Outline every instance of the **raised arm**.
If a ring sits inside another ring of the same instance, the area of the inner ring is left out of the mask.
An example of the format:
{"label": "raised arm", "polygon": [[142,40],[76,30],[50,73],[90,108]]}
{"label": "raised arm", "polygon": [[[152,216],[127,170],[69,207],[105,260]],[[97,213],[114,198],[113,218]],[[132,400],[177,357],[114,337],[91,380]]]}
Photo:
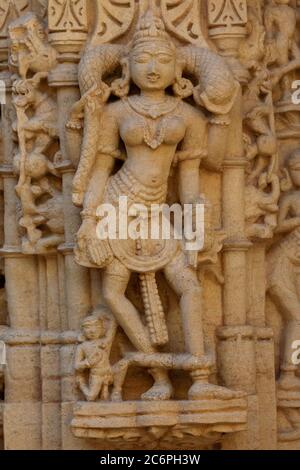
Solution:
{"label": "raised arm", "polygon": [[87,119],[92,122],[86,123],[81,156],[78,168],[73,183],[73,201],[75,205],[79,206],[83,205],[85,210],[93,210],[101,203],[105,186],[114,164],[114,159],[118,157],[119,137],[118,124],[116,114],[112,109],[111,105],[107,105],[100,114],[97,110],[91,115],[87,115]]}
{"label": "raised arm", "polygon": [[86,190],[83,204],[84,212],[88,213],[95,214],[98,207],[103,200],[104,192],[107,181],[113,169],[114,165],[114,159],[111,155],[99,154],[93,167],[92,174],[87,186]]}

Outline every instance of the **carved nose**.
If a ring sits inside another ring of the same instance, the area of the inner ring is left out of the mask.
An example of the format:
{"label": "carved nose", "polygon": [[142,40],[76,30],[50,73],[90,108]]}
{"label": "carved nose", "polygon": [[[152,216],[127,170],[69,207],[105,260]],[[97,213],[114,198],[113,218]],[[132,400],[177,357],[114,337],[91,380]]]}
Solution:
{"label": "carved nose", "polygon": [[151,76],[153,76],[158,77],[159,75],[157,71],[156,63],[153,61],[152,61],[149,67],[149,71],[148,75]]}

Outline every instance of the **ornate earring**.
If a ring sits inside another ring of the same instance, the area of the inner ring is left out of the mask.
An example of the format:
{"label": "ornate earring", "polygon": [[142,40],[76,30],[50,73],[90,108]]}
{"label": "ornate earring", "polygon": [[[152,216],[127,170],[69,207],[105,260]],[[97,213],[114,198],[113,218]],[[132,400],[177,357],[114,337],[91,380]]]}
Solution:
{"label": "ornate earring", "polygon": [[194,87],[191,81],[182,77],[182,69],[180,65],[177,65],[176,69],[176,73],[175,82],[173,85],[173,91],[176,96],[181,98],[183,99],[188,97],[192,95]]}

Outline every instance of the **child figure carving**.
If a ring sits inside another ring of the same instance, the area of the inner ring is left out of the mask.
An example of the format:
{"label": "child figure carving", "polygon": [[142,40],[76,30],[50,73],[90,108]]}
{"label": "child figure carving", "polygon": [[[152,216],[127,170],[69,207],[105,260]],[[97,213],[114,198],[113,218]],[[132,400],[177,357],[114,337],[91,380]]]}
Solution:
{"label": "child figure carving", "polygon": [[[199,168],[203,165],[209,168],[220,169],[226,148],[230,110],[234,102],[238,87],[223,60],[209,50],[189,46],[176,50],[160,19],[150,9],[140,21],[129,50],[120,45],[103,45],[87,51],[80,65],[80,78],[82,98],[75,106],[70,125],[77,126],[80,115],[84,110],[84,137],[79,166],[73,183],[73,203],[84,208],[82,214],[83,222],[77,236],[76,259],[83,266],[103,268],[103,294],[109,308],[137,351],[151,355],[167,344],[168,334],[155,280],[155,272],[163,271],[168,282],[179,298],[186,350],[192,356],[201,357],[205,355],[201,312],[202,291],[197,275],[197,253],[185,251],[177,240],[146,240],[139,244],[137,240],[99,240],[96,235],[97,209],[102,202],[118,206],[119,196],[127,196],[129,204],[141,203],[147,207],[166,202],[169,176],[172,166],[176,166],[178,173],[180,203],[196,205],[200,197]],[[145,326],[138,311],[125,295],[132,271],[140,274],[144,295],[148,287],[155,297],[161,329],[157,327],[157,319],[150,318],[150,327]],[[189,399],[223,398],[228,399],[236,396],[236,392],[208,383],[208,373],[200,370],[191,372],[193,384],[189,391]],[[154,380],[154,386],[141,397],[145,400],[169,400],[174,393],[166,370],[162,367],[154,367],[149,370]],[[200,109],[182,100],[192,94],[197,104],[214,114],[210,125]],[[124,75],[109,86],[103,80],[107,74],[113,74],[121,63]],[[199,85],[194,87],[192,82],[182,77],[184,70],[198,78]],[[118,158],[125,160],[120,170],[113,172]],[[117,101],[107,102],[111,92],[120,97]],[[139,91],[135,94],[129,93],[132,82]],[[125,147],[125,157],[119,149]]]}
{"label": "child figure carving", "polygon": [[[81,325],[83,336],[83,342],[79,344],[76,350],[75,360],[76,380],[78,386],[88,401],[95,401],[99,396],[104,400],[108,400],[109,396],[109,387],[113,382],[113,372],[109,361],[110,351],[116,328],[115,322],[105,307],[99,307],[97,311],[85,318]],[[89,376],[87,381],[86,373],[87,371]]]}

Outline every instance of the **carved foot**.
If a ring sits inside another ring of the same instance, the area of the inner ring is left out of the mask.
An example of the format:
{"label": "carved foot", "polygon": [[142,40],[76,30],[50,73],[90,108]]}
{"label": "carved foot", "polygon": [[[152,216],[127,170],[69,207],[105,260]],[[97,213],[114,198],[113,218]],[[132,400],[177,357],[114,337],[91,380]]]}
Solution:
{"label": "carved foot", "polygon": [[224,400],[228,400],[236,398],[241,398],[246,396],[246,392],[235,391],[219,386],[212,384],[200,382],[195,382],[192,386],[189,391],[188,396],[190,400],[218,399]]}
{"label": "carved foot", "polygon": [[142,395],[141,399],[147,401],[155,401],[168,400],[172,397],[173,393],[173,389],[172,385],[169,380],[165,382],[155,382],[151,389],[146,392]]}
{"label": "carved foot", "polygon": [[120,391],[112,391],[111,396],[111,401],[114,402],[121,402],[123,401],[122,396],[122,392]]}
{"label": "carved foot", "polygon": [[169,400],[173,394],[173,388],[169,378],[168,373],[166,370],[158,368],[149,369],[149,373],[153,376],[154,384],[151,389],[144,393],[141,398],[142,400],[151,401]]}

